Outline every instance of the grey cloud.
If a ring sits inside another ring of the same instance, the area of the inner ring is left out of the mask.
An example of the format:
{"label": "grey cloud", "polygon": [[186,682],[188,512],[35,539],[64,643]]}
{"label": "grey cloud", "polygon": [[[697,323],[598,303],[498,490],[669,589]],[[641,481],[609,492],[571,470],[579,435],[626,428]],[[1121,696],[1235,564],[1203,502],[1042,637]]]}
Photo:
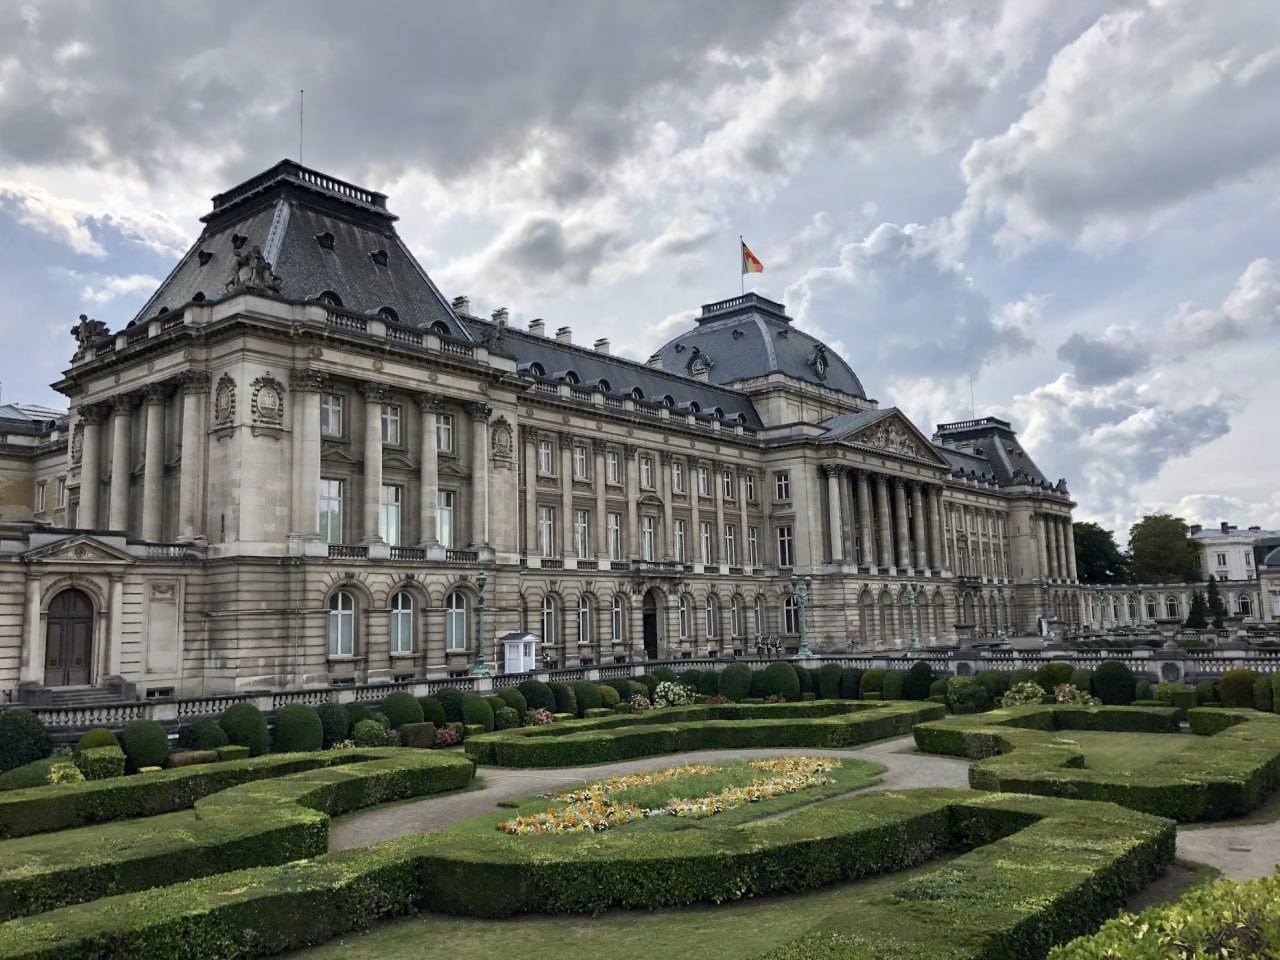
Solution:
{"label": "grey cloud", "polygon": [[1074,333],[1056,349],[1058,358],[1071,366],[1077,382],[1084,386],[1095,386],[1113,383],[1148,369],[1151,363],[1150,353],[1145,346],[1137,344],[1126,344],[1104,337],[1087,337],[1079,333]]}
{"label": "grey cloud", "polygon": [[529,219],[511,234],[507,242],[493,252],[493,261],[499,264],[510,264],[535,276],[543,278],[554,276],[567,283],[579,285],[587,283],[593,271],[600,265],[608,248],[618,240],[616,233],[605,231],[586,232],[579,236],[568,236],[558,221],[544,217]]}

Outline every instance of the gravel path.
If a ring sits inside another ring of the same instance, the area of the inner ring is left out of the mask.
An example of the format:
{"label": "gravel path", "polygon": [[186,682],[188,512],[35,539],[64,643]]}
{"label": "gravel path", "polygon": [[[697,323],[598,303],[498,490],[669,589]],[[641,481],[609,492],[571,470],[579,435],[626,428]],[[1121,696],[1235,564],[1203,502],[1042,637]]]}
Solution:
{"label": "gravel path", "polygon": [[1280,822],[1267,824],[1214,827],[1180,830],[1177,839],[1177,854],[1179,858],[1204,863],[1214,867],[1228,877],[1239,880],[1253,879],[1273,874],[1280,863]]}

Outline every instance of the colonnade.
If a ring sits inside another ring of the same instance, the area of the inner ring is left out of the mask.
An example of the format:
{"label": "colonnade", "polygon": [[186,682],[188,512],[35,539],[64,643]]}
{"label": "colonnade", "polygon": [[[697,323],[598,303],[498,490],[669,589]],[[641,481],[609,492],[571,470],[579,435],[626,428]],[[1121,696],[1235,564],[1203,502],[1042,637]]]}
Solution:
{"label": "colonnade", "polygon": [[1036,514],[1036,520],[1040,557],[1041,575],[1049,580],[1074,582],[1078,581],[1073,529],[1070,517],[1046,512]]}
{"label": "colonnade", "polygon": [[828,534],[829,555],[832,562],[854,564],[871,572],[906,573],[941,572],[949,567],[943,536],[942,485],[928,483],[830,464],[822,467],[827,482]]}

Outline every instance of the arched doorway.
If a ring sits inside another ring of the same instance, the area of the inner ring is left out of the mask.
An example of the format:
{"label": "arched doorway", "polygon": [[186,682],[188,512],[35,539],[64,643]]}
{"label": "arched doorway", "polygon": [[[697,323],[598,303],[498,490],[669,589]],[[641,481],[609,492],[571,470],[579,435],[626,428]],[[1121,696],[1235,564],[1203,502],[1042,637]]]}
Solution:
{"label": "arched doorway", "polygon": [[91,599],[80,589],[67,589],[55,596],[49,607],[46,622],[45,687],[88,685],[91,681],[92,643],[94,610]]}
{"label": "arched doorway", "polygon": [[660,630],[659,621],[659,612],[663,606],[662,597],[656,588],[652,588],[645,593],[643,600],[643,643],[646,660],[657,660]]}

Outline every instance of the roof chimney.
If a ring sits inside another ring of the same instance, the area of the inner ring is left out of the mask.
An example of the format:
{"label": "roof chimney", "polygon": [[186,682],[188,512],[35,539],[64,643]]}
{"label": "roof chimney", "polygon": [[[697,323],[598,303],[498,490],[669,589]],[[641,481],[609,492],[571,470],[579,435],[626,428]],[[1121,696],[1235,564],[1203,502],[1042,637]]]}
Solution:
{"label": "roof chimney", "polygon": [[1192,524],[1189,528],[1189,533],[1192,535],[1196,535],[1202,531],[1202,525],[1198,524]]}
{"label": "roof chimney", "polygon": [[594,343],[594,348],[596,352],[606,355],[610,355],[610,341],[606,338],[599,338]]}
{"label": "roof chimney", "polygon": [[663,369],[663,362],[660,354],[655,353],[647,360],[646,365],[652,368],[660,370]]}
{"label": "roof chimney", "polygon": [[454,312],[460,315],[470,315],[471,306],[469,298],[465,295],[461,295],[453,298],[452,305]]}
{"label": "roof chimney", "polygon": [[1220,523],[1221,534],[1228,534],[1230,530],[1229,522],[1224,521]]}
{"label": "roof chimney", "polygon": [[556,330],[555,339],[559,342],[568,344],[572,344],[571,328],[567,326],[562,326]]}
{"label": "roof chimney", "polygon": [[501,307],[492,311],[492,321],[497,325],[504,326],[508,323],[509,313],[507,307]]}
{"label": "roof chimney", "polygon": [[545,321],[539,317],[529,322],[528,329],[530,334],[539,337],[545,337]]}

